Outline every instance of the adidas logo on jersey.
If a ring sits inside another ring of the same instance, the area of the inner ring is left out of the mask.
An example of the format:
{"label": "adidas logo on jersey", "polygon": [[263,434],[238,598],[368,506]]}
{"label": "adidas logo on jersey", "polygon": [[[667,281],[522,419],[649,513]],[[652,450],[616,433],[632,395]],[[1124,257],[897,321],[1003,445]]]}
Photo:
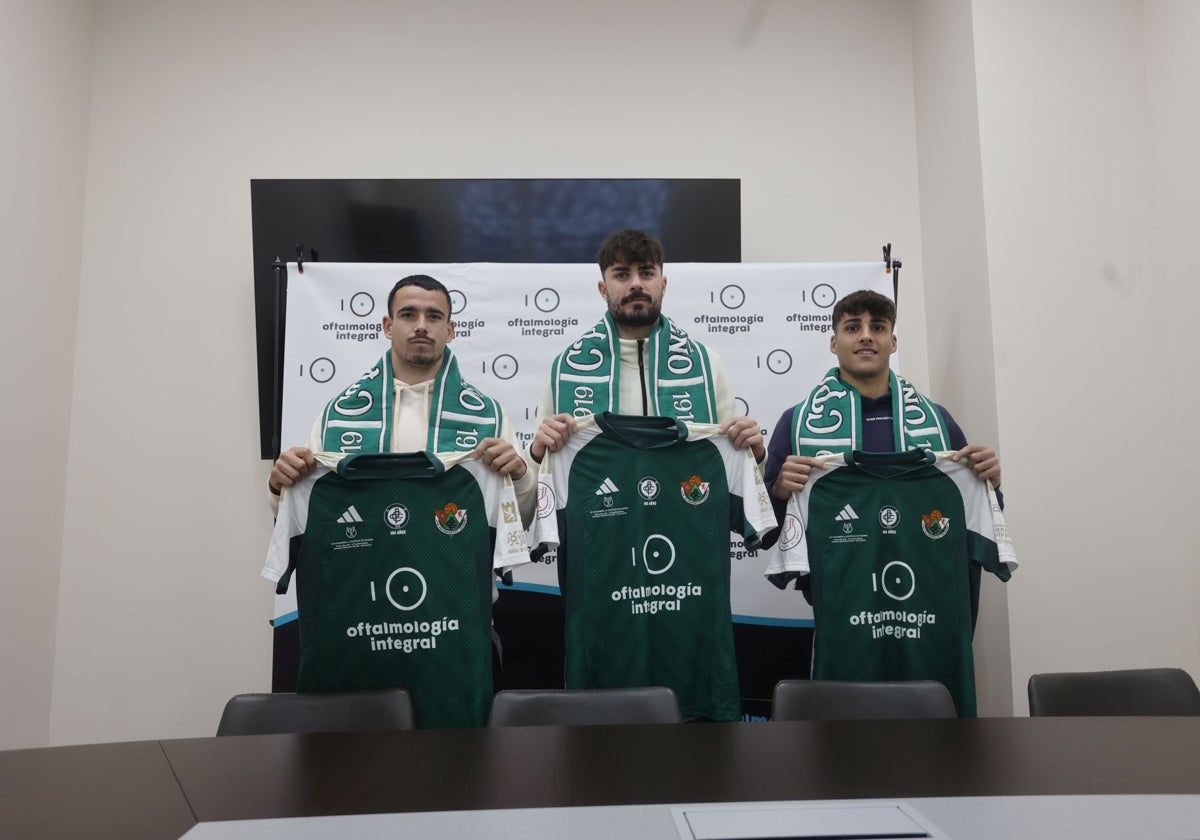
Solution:
{"label": "adidas logo on jersey", "polygon": [[337,522],[343,524],[360,523],[364,521],[362,517],[352,504],[337,520]]}
{"label": "adidas logo on jersey", "polygon": [[849,522],[860,518],[848,503],[835,517],[835,521]]}
{"label": "adidas logo on jersey", "polygon": [[619,488],[615,484],[610,478],[606,477],[604,481],[599,488],[595,491],[595,495],[602,496],[618,492]]}

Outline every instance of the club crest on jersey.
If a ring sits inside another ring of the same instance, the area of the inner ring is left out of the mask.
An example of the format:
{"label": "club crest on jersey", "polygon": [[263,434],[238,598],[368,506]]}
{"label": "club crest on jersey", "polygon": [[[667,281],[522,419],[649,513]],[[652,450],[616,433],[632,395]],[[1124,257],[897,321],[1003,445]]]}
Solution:
{"label": "club crest on jersey", "polygon": [[449,535],[455,535],[463,529],[467,520],[467,509],[461,509],[453,502],[449,502],[440,510],[434,510],[436,527],[443,533]]}
{"label": "club crest on jersey", "polygon": [[709,495],[709,483],[704,481],[697,475],[692,475],[689,479],[680,482],[682,498],[691,505],[699,505],[706,501]]}
{"label": "club crest on jersey", "polygon": [[950,520],[942,515],[941,510],[934,510],[930,514],[922,515],[922,529],[926,536],[934,540],[943,538],[948,532],[950,527]]}

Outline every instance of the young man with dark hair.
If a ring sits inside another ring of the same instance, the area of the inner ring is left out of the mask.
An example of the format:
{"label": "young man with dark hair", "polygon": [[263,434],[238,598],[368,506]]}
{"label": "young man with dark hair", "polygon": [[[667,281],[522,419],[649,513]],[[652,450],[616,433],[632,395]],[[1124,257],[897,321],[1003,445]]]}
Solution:
{"label": "young man with dark hair", "polygon": [[[998,457],[990,447],[967,444],[964,433],[946,409],[927,400],[890,371],[890,359],[898,347],[894,331],[896,308],[891,300],[877,292],[861,290],[843,297],[834,307],[830,350],[839,359],[837,369],[832,369],[804,403],[786,410],[772,432],[764,473],[777,513],[781,513],[790,495],[803,489],[812,470],[824,467],[814,455],[855,449],[872,452],[900,451],[922,445],[944,450],[956,450],[955,459],[968,465],[981,480],[988,479],[999,489],[1001,473]],[[829,410],[830,394],[844,394],[858,409],[856,422],[850,422],[847,414]],[[793,435],[797,411],[801,408],[802,422],[819,433]],[[921,419],[921,423],[903,423],[906,403],[915,406],[909,415]],[[835,426],[834,419],[840,417],[847,421]],[[796,440],[806,441],[797,450]]]}
{"label": "young man with dark hair", "polygon": [[536,474],[527,467],[510,421],[498,403],[466,381],[448,344],[454,337],[449,291],[431,276],[415,275],[400,280],[390,292],[382,329],[391,346],[365,375],[333,397],[313,424],[308,444],[280,453],[268,480],[277,520],[263,573],[283,593],[296,569],[301,648],[297,688],[303,692],[403,687],[410,691],[420,726],[483,726],[493,694],[494,670],[491,606],[496,597],[495,575],[530,560],[522,525],[531,522],[536,501]]}
{"label": "young man with dark hair", "polygon": [[[383,317],[383,331],[391,343],[390,353],[381,362],[388,362],[392,373],[391,414],[381,419],[391,441],[385,452],[433,451],[440,445],[430,439],[432,409],[436,408],[433,387],[438,374],[453,356],[447,345],[455,337],[449,292],[442,283],[427,275],[411,275],[398,281],[388,295],[388,314]],[[535,472],[527,469],[512,425],[505,414],[494,435],[482,438],[474,447],[475,456],[494,472],[512,477],[525,521],[531,519],[536,493]],[[312,453],[324,450],[335,441],[327,435],[330,411],[338,403],[336,397],[313,425],[307,446],[291,448],[281,453],[274,464],[268,480],[273,510],[277,508],[280,489],[293,485],[311,471],[316,463]]]}
{"label": "young man with dark hair", "polygon": [[889,299],[873,291],[858,291],[843,298],[834,308],[830,348],[839,360],[803,402],[784,412],[772,434],[765,477],[780,528],[763,541],[768,548],[765,576],[781,589],[794,585],[814,607],[813,680],[936,680],[947,687],[961,716],[976,715],[972,640],[978,608],[981,574],[984,569],[1006,582],[1018,564],[994,487],[1000,485],[1000,463],[990,447],[966,444],[965,435],[948,413],[890,370],[889,361],[896,350],[895,307]]}
{"label": "young man with dark hair", "polygon": [[[555,360],[539,406],[540,423],[528,451],[535,466],[547,451],[557,451],[576,430],[575,418],[607,411],[628,415],[669,416],[692,422],[718,423],[737,449],[751,448],[760,464],[766,454],[759,424],[750,418],[735,416],[734,396],[724,364],[715,352],[689,337],[661,313],[667,279],[663,272],[664,249],[660,240],[642,231],[627,229],[608,236],[596,255],[602,275],[597,287],[607,306],[605,318]],[[686,369],[687,376],[674,377],[671,372]]]}

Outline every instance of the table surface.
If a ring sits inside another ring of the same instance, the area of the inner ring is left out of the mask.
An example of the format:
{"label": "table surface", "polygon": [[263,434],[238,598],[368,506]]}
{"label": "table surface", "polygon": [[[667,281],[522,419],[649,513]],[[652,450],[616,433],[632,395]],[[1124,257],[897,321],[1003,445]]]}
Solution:
{"label": "table surface", "polygon": [[532,727],[189,739],[0,752],[0,836],[178,837],[196,822],[379,813],[856,798],[1150,794],[1200,794],[1200,718],[996,718],[973,720],[788,722],[595,727]]}
{"label": "table surface", "polygon": [[[815,821],[807,818],[813,810],[880,807],[905,808],[933,840],[1063,840],[1070,837],[1091,840],[1179,840],[1200,837],[1200,795],[1136,796],[1061,796],[920,798],[900,801],[855,800],[760,803],[752,806],[757,813],[775,812],[768,830],[733,809],[752,807],[739,804],[651,805],[376,814],[199,823],[185,836],[185,840],[303,840],[336,837],[340,840],[374,840],[381,837],[417,837],[444,840],[501,840],[569,837],[573,840],[611,840],[615,837],[642,840],[669,840],[777,838],[783,833],[792,838],[830,837],[831,817]],[[691,833],[693,815],[729,809],[724,833]],[[782,820],[778,815],[787,808],[791,812]]]}

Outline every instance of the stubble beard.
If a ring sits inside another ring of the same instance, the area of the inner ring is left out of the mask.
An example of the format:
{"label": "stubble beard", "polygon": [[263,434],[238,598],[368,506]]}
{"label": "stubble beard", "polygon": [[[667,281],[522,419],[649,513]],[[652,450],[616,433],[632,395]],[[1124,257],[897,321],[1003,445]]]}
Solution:
{"label": "stubble beard", "polygon": [[620,326],[633,327],[640,327],[651,326],[657,322],[661,314],[661,303],[650,300],[642,299],[644,303],[644,308],[627,312],[622,310],[620,301],[610,303],[609,310],[614,322]]}

